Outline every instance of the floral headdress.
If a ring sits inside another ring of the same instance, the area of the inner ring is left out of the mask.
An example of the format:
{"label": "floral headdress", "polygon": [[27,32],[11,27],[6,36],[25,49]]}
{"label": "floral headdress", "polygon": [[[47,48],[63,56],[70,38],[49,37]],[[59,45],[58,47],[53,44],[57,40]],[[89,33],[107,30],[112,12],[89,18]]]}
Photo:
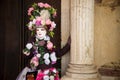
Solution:
{"label": "floral headdress", "polygon": [[56,26],[55,22],[51,20],[56,17],[56,9],[53,8],[53,7],[46,3],[43,3],[39,2],[41,3],[36,4],[38,3],[35,3],[32,5],[33,6],[28,9],[28,15],[30,16],[29,19],[30,21],[27,25],[27,26],[30,31],[34,31],[37,27],[43,27],[47,28],[49,32],[48,32],[51,37],[53,37],[54,33],[53,31]]}

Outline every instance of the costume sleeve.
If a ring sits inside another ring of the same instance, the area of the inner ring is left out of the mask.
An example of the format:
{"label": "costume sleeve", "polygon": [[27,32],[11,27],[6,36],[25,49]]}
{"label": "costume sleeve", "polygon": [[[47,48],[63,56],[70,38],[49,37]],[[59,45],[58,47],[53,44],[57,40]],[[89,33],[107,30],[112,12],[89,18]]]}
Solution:
{"label": "costume sleeve", "polygon": [[59,57],[61,57],[65,54],[70,50],[70,44],[68,42],[63,48],[56,51],[57,52],[56,56]]}

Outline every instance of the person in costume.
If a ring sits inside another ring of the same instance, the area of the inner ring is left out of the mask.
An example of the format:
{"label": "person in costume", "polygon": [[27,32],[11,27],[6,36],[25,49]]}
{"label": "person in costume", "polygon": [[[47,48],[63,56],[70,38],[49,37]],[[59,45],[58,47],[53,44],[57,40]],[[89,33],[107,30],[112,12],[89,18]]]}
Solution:
{"label": "person in costume", "polygon": [[[55,27],[56,29],[56,25],[54,21],[52,21],[54,17],[55,19],[56,14],[56,10],[48,4],[46,3],[41,3],[41,2],[37,4],[35,3],[30,7],[28,11],[28,15],[30,16],[30,22],[28,24],[28,29],[33,33],[28,42],[26,45],[25,50],[24,48],[23,52],[26,56],[27,62],[28,64],[19,75],[16,80],[49,80],[60,80],[59,76],[58,72],[59,73],[55,67],[56,61],[57,63],[57,58],[59,58],[63,56],[68,50],[69,52],[70,46],[70,39],[69,37],[68,41],[65,46],[61,49],[57,50],[55,49],[55,45],[53,43],[50,39],[54,36],[54,32],[53,31]],[[28,73],[32,73],[36,75],[32,76]],[[27,74],[29,75],[26,75]]]}

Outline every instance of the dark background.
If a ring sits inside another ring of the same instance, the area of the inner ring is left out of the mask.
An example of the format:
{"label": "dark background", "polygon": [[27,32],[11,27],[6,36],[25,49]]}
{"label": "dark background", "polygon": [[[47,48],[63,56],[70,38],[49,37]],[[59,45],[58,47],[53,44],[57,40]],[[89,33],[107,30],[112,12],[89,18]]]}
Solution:
{"label": "dark background", "polygon": [[[53,40],[55,44],[57,49],[61,48],[60,47],[60,41],[61,43],[60,34],[60,26],[61,6],[61,0],[1,0],[0,5],[0,80],[15,80],[20,71],[24,68],[26,64],[25,63],[24,54],[23,56],[22,51],[24,47],[28,40],[30,33],[25,25],[28,23],[27,9],[35,2],[44,2],[48,3],[53,6],[53,7],[57,9],[57,17],[53,20],[56,22],[57,26],[55,30],[55,35],[53,39]],[[60,67],[60,60],[58,63],[58,67]]]}

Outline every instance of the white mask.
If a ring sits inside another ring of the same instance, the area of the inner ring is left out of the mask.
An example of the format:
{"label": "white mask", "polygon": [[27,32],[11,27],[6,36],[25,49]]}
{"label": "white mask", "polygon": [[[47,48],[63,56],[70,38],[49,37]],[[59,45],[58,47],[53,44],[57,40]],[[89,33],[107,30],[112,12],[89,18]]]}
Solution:
{"label": "white mask", "polygon": [[41,27],[42,28],[36,28],[36,35],[38,39],[44,39],[46,35],[47,32],[46,29]]}

